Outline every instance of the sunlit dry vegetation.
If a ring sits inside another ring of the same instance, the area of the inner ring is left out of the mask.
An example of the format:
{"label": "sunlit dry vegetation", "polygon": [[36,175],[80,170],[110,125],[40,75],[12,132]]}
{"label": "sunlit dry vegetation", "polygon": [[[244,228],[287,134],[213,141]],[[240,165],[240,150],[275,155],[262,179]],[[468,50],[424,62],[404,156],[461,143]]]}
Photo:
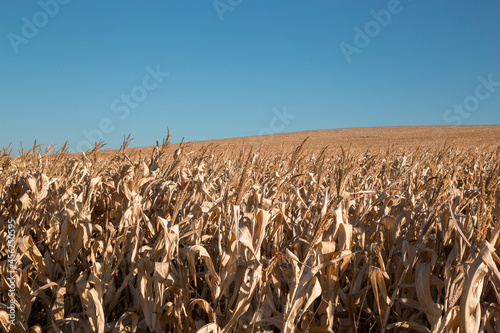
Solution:
{"label": "sunlit dry vegetation", "polygon": [[499,151],[492,148],[390,149],[366,152],[328,149],[309,152],[306,142],[294,150],[277,154],[256,148],[231,152],[211,145],[195,150],[184,144],[174,152],[167,139],[146,157],[127,151],[128,139],[116,154],[103,154],[98,144],[92,151],[77,156],[66,154],[64,147],[57,153],[46,154],[36,147],[14,159],[5,150],[0,158],[0,250],[2,278],[7,272],[6,226],[9,219],[16,219],[18,247],[17,326],[8,326],[8,285],[4,277],[1,282],[0,321],[5,329],[38,332],[266,332],[306,332],[405,331],[438,332],[479,331],[496,332],[500,330],[500,274],[497,267],[500,229]]}

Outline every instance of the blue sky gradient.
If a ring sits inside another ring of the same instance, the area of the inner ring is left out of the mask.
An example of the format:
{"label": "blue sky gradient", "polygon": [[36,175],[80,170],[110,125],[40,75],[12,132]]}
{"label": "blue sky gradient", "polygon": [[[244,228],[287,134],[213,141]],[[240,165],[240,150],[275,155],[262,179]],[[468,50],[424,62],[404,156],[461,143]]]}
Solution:
{"label": "blue sky gradient", "polygon": [[[132,133],[136,140],[132,146],[148,146],[165,137],[168,126],[174,142],[182,140],[193,141],[320,129],[375,126],[500,124],[500,2],[492,0],[475,3],[463,0],[453,1],[308,1],[300,0],[133,1],[22,0],[0,2],[0,146],[5,147],[12,141],[15,152],[21,140],[26,148],[35,141],[61,145],[67,140],[73,152],[87,149],[93,139],[103,138],[109,148],[119,148],[124,134]],[[356,51],[346,57],[341,46],[347,44]],[[283,121],[278,116],[284,111],[290,116]],[[163,73],[157,79],[150,73],[158,70]]]}

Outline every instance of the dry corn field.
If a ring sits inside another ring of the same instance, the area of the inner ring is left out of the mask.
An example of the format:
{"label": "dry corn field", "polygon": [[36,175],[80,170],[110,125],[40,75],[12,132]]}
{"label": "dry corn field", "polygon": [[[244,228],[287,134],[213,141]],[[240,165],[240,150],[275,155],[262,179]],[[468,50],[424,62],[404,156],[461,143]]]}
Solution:
{"label": "dry corn field", "polygon": [[[349,150],[307,150],[307,141],[293,150],[276,153],[263,150],[228,150],[212,145],[194,149],[185,145],[174,153],[167,139],[145,157],[127,149],[128,140],[116,154],[102,154],[97,144],[94,150],[77,156],[67,154],[64,148],[48,155],[36,147],[20,156],[11,158],[5,151],[0,158],[0,242],[1,272],[0,321],[5,331],[58,332],[456,332],[500,332],[500,259],[496,251],[500,246],[500,147],[483,148],[387,149],[369,152]],[[7,223],[15,219],[17,268],[16,279],[15,327],[9,324]]]}

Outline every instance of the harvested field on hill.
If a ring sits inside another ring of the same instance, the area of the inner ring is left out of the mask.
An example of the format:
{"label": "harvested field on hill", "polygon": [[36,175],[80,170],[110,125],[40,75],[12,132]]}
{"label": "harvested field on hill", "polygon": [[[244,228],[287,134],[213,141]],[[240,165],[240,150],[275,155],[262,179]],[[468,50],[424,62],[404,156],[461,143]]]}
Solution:
{"label": "harvested field on hill", "polygon": [[[500,259],[496,251],[500,246],[500,149],[491,133],[499,130],[491,125],[482,136],[468,135],[474,143],[448,140],[447,144],[428,144],[416,137],[408,146],[387,144],[384,140],[373,150],[330,142],[313,137],[290,148],[291,142],[276,150],[253,144],[236,149],[222,145],[185,144],[175,153],[168,140],[150,150],[127,149],[127,140],[119,151],[103,154],[97,149],[77,156],[67,154],[64,148],[56,155],[43,155],[37,147],[19,157],[0,156],[0,249],[1,267],[0,322],[5,330],[41,332],[267,332],[342,332],[369,331],[478,332],[481,325],[488,332],[500,331]],[[9,232],[12,219],[15,223],[17,270],[15,284],[15,326],[9,326]],[[365,130],[363,140],[370,140],[370,130]]]}
{"label": "harvested field on hill", "polygon": [[[500,145],[500,125],[484,125],[480,126],[423,126],[401,127],[377,127],[319,130],[261,136],[256,136],[196,142],[190,142],[189,146],[193,149],[198,149],[211,143],[222,149],[237,150],[252,148],[274,153],[286,153],[298,146],[305,139],[309,137],[305,150],[310,151],[319,151],[327,145],[331,151],[340,152],[340,147],[349,148],[353,151],[364,152],[368,149],[373,153],[390,147],[394,150],[413,150],[419,147],[424,149],[435,148],[441,148],[446,145],[461,148],[475,147],[480,148]],[[144,147],[140,148],[132,148],[132,151],[138,151],[149,155],[154,147]],[[177,145],[172,145],[175,150]]]}

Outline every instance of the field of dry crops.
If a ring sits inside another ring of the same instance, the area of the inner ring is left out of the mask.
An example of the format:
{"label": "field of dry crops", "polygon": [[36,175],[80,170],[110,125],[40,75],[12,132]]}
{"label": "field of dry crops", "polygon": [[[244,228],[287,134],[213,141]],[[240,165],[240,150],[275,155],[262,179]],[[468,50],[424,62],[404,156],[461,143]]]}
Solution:
{"label": "field of dry crops", "polygon": [[[434,332],[498,332],[500,328],[500,259],[495,250],[500,247],[500,147],[460,149],[444,146],[438,149],[387,149],[374,152],[307,150],[307,142],[289,151],[274,153],[264,150],[225,150],[212,145],[192,150],[187,145],[173,154],[166,140],[145,157],[127,150],[127,141],[116,155],[103,155],[96,149],[80,156],[67,155],[63,148],[58,154],[44,155],[37,148],[17,157],[0,156],[0,245],[1,270],[0,321],[5,330],[41,332],[330,332],[396,332],[405,331]],[[17,241],[16,326],[9,326],[7,224],[9,219],[15,219]]]}

